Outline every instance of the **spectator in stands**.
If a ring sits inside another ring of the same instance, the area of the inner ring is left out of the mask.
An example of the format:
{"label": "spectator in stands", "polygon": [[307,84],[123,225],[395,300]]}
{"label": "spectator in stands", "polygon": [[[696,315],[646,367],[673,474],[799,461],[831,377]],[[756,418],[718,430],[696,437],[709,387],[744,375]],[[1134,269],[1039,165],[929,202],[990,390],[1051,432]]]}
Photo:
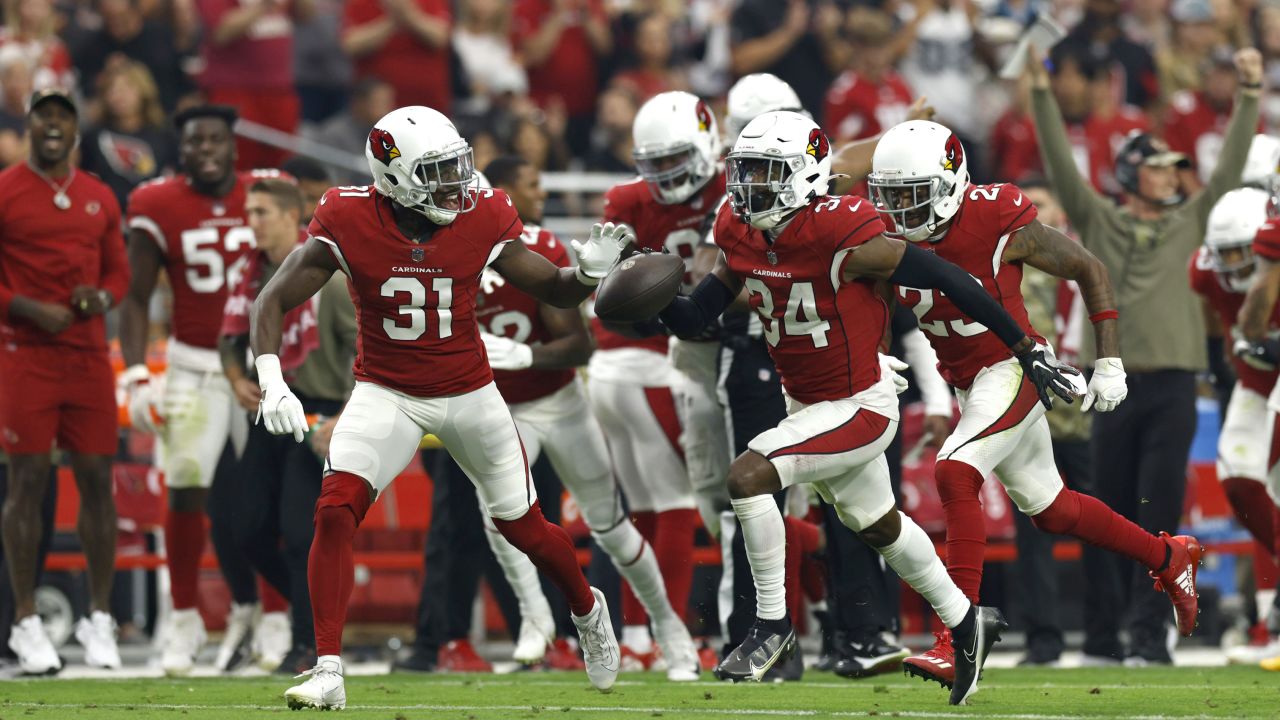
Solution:
{"label": "spectator in stands", "polygon": [[505,0],[468,0],[460,5],[459,23],[452,36],[452,45],[461,63],[471,110],[481,112],[489,108],[492,96],[507,93],[522,95],[528,92],[528,80],[523,66],[516,56],[512,46],[510,28],[512,18],[510,4]]}
{"label": "spectator in stands", "polygon": [[36,89],[55,88],[70,89],[74,87],[74,75],[70,56],[65,46],[57,36],[57,19],[52,0],[4,0],[4,26],[0,30],[0,46],[13,45],[20,48],[34,68],[33,84]]}
{"label": "spectator in stands", "polygon": [[848,65],[849,46],[838,36],[843,24],[841,12],[834,3],[800,0],[743,0],[734,11],[731,19],[732,41],[731,69],[733,74],[740,77],[751,73],[766,72],[774,74],[792,86],[806,108],[822,108],[823,98],[833,78]]}
{"label": "spectator in stands", "polygon": [[1264,57],[1264,68],[1270,90],[1268,101],[1263,103],[1263,111],[1267,132],[1271,134],[1280,134],[1280,102],[1276,102],[1276,98],[1280,96],[1280,5],[1263,4],[1256,11],[1256,22],[1257,44]]}
{"label": "spectator in stands", "polygon": [[1020,80],[1013,85],[1010,107],[997,119],[992,129],[990,143],[988,149],[990,166],[993,182],[1015,182],[1019,179],[1038,173],[1042,170],[1034,124],[1030,114],[1030,85],[1024,80]]}
{"label": "spectator in stands", "polygon": [[1172,41],[1165,47],[1156,52],[1155,57],[1159,74],[1160,92],[1166,100],[1184,91],[1193,91],[1199,89],[1203,81],[1203,69],[1211,51],[1224,40],[1217,28],[1210,0],[1174,0],[1169,14],[1173,21]]}
{"label": "spectator in stands", "polygon": [[[1249,48],[1235,54],[1241,88],[1218,165],[1205,189],[1183,202],[1175,164],[1185,159],[1148,135],[1136,134],[1126,142],[1117,159],[1116,179],[1124,189],[1126,204],[1121,208],[1097,194],[1079,174],[1043,62],[1028,62],[1032,85],[1032,107],[1046,170],[1067,216],[1085,246],[1104,263],[1116,289],[1123,361],[1128,373],[1129,397],[1116,411],[1094,417],[1091,446],[1099,499],[1150,532],[1177,532],[1186,490],[1186,467],[1196,423],[1196,372],[1206,369],[1205,331],[1199,306],[1189,287],[1186,270],[1190,255],[1200,247],[1210,210],[1219,197],[1237,184],[1256,128],[1263,65],[1257,51]],[[1166,640],[1170,606],[1164,595],[1149,592],[1150,578],[1131,563],[1109,555],[1111,573],[1094,573],[1097,584],[1089,603],[1095,608],[1085,654],[1112,664],[1125,657],[1118,635],[1121,619],[1128,619],[1132,663],[1171,663]],[[1080,360],[1089,365],[1095,351],[1087,333]]]}
{"label": "spectator in stands", "polygon": [[[333,179],[324,165],[316,160],[301,156],[296,156],[282,163],[280,170],[294,178],[303,196],[303,202],[301,223],[304,228],[309,224],[313,213],[325,191],[334,185]],[[368,182],[369,178],[365,176],[360,183]]]}
{"label": "spectator in stands", "polygon": [[424,105],[450,115],[452,97],[449,40],[453,22],[449,0],[350,0],[346,3],[340,47],[354,60],[356,78],[376,77],[390,84],[394,90],[395,106]]}
{"label": "spectator in stands", "polygon": [[568,148],[564,141],[564,119],[550,112],[541,122],[532,118],[522,118],[518,120],[512,132],[510,144],[515,154],[523,158],[541,172],[549,170],[559,170],[566,167],[568,159]]}
{"label": "spectator in stands", "polygon": [[155,83],[146,67],[141,62],[119,58],[100,75],[97,85],[102,103],[101,119],[83,132],[80,146],[82,167],[95,174],[109,185],[123,208],[131,190],[143,181],[156,177],[176,165],[176,139],[168,126]]}
{"label": "spectator in stands", "polygon": [[1128,12],[1120,19],[1125,36],[1146,48],[1154,54],[1164,50],[1171,42],[1173,31],[1170,16],[1169,0],[1133,0],[1129,6]]}
{"label": "spectator in stands", "polygon": [[1159,100],[1158,83],[1154,61],[1149,51],[1125,37],[1120,21],[1121,17],[1120,0],[1085,0],[1085,12],[1081,20],[1062,42],[1073,49],[1073,54],[1085,53],[1095,61],[1114,65],[1113,69],[1122,73],[1118,79],[1123,91],[1123,102],[1150,111]]}
{"label": "spectator in stands", "polygon": [[671,34],[674,28],[673,23],[663,14],[653,13],[644,17],[637,26],[635,40],[636,66],[616,74],[613,83],[630,85],[641,103],[660,93],[673,90],[686,90],[689,84],[682,65],[673,62],[672,50],[673,46]]}
{"label": "spectator in stands", "polygon": [[1055,47],[1052,52],[1053,73],[1052,88],[1066,121],[1078,168],[1088,177],[1095,190],[1116,198],[1123,190],[1116,182],[1113,171],[1115,155],[1129,133],[1135,130],[1147,131],[1151,125],[1146,115],[1138,108],[1118,103],[1114,91],[1114,71],[1112,66],[1065,42]]}
{"label": "spectator in stands", "polygon": [[631,131],[639,104],[636,95],[631,88],[624,86],[612,86],[600,94],[596,126],[593,132],[591,152],[586,159],[587,170],[610,173],[629,174],[636,172],[632,155],[633,144]]}
{"label": "spectator in stands", "polygon": [[[363,157],[371,128],[381,117],[395,109],[395,91],[391,85],[377,77],[365,77],[358,81],[353,88],[347,109],[331,118],[317,129],[305,131],[308,137],[333,149]],[[367,169],[362,171],[351,168],[339,168],[336,173],[341,183],[364,184],[370,181]]]}
{"label": "spectator in stands", "polygon": [[32,93],[34,65],[17,45],[0,46],[0,167],[7,167],[23,160],[26,151],[24,146],[25,120],[25,107]]}
{"label": "spectator in stands", "polygon": [[[294,19],[308,17],[311,0],[263,0],[242,5],[236,0],[197,0],[205,33],[202,55],[205,65],[199,81],[209,103],[236,107],[241,120],[289,133],[296,131],[299,121],[299,101],[294,86],[293,48]],[[241,138],[237,143],[237,165],[238,169],[275,168],[286,158],[286,152],[277,148]]]}
{"label": "spectator in stands", "polygon": [[1187,156],[1197,171],[1199,183],[1207,182],[1216,165],[1233,106],[1233,99],[1238,88],[1238,82],[1232,59],[1232,51],[1227,46],[1218,46],[1200,66],[1201,81],[1195,89],[1182,91],[1171,96],[1164,124],[1164,136],[1171,149]]}
{"label": "spectator in stands", "polygon": [[515,0],[513,36],[528,73],[530,96],[545,112],[564,112],[567,117],[567,139],[576,156],[586,154],[601,80],[599,66],[612,50],[612,36],[602,0]]}
{"label": "spectator in stands", "polygon": [[150,73],[158,90],[163,109],[167,113],[173,110],[180,95],[188,90],[189,82],[181,68],[172,30],[161,23],[144,17],[141,0],[97,0],[97,8],[102,20],[101,26],[88,31],[71,49],[80,84],[80,92],[87,97],[96,95],[98,79],[112,56],[121,55],[143,64]]}
{"label": "spectator in stands", "polygon": [[295,27],[294,60],[296,89],[300,100],[302,122],[310,124],[321,123],[345,108],[353,71],[351,59],[344,53],[334,51],[339,47],[344,6],[343,0],[314,0],[314,11],[310,17],[297,20]]}
{"label": "spectator in stands", "polygon": [[890,45],[892,38],[892,19],[883,12],[865,9],[850,12],[848,22],[853,50],[850,67],[838,77],[827,92],[822,123],[837,144],[874,136],[905,120],[912,101],[912,90],[894,69]]}

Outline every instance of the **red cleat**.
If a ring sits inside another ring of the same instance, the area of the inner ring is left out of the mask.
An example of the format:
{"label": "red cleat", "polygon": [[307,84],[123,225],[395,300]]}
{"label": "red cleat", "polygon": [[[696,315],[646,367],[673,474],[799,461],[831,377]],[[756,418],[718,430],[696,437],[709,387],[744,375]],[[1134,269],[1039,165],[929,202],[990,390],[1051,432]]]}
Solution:
{"label": "red cleat", "polygon": [[952,688],[955,678],[955,654],[950,629],[938,632],[934,632],[935,640],[934,646],[926,652],[909,657],[901,662],[905,674],[918,677],[926,681],[937,681],[945,688]]}
{"label": "red cleat", "polygon": [[468,639],[452,640],[439,650],[437,665],[437,670],[444,672],[469,673],[493,673],[493,668],[491,664],[479,656]]}
{"label": "red cleat", "polygon": [[1190,636],[1197,625],[1198,611],[1198,596],[1196,586],[1196,576],[1202,557],[1203,549],[1195,537],[1183,535],[1173,536],[1161,531],[1160,537],[1171,549],[1170,561],[1167,568],[1159,574],[1151,570],[1150,575],[1156,580],[1155,589],[1164,591],[1172,602],[1176,615],[1179,632],[1184,636]]}
{"label": "red cleat", "polygon": [[621,645],[620,650],[621,666],[621,670],[629,672],[644,671],[648,671],[652,666],[655,659],[655,653],[652,649],[649,653],[639,653],[635,651],[627,645]]}
{"label": "red cleat", "polygon": [[703,671],[712,671],[719,664],[720,658],[718,653],[711,647],[704,645],[698,651],[700,666]]}
{"label": "red cleat", "polygon": [[585,671],[585,664],[582,659],[581,652],[561,636],[550,643],[543,661],[544,667],[549,670],[564,671]]}

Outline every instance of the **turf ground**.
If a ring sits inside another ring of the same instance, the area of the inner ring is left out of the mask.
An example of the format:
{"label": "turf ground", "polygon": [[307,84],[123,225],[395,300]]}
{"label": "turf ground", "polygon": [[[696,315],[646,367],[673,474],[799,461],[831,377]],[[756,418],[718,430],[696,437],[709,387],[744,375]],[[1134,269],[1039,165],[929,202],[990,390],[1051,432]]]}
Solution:
{"label": "turf ground", "polygon": [[[956,716],[1037,720],[1086,717],[1158,718],[1221,717],[1273,718],[1280,716],[1280,677],[1249,666],[1214,668],[1012,669],[988,670],[982,688],[967,708],[951,708],[941,687],[896,675],[850,682],[829,674],[810,672],[805,682],[781,685],[667,684],[657,673],[624,675],[610,695],[593,691],[581,675],[529,673],[466,676],[400,675],[347,678],[348,708],[340,717],[387,720],[503,720],[526,718],[577,720],[623,720],[629,718],[822,718],[871,717],[942,718]],[[282,716],[301,718],[285,709],[281,695],[289,680],[273,678],[206,678],[185,680],[18,680],[0,683],[0,720],[77,718],[147,720],[154,718],[193,720]]]}

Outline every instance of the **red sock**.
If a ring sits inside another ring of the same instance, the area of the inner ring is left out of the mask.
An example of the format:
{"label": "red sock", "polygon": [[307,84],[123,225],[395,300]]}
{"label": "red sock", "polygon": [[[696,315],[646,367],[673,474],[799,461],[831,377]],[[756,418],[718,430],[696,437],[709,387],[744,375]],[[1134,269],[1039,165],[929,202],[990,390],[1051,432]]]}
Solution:
{"label": "red sock", "polygon": [[1135,559],[1150,569],[1156,570],[1165,564],[1166,543],[1120,515],[1096,498],[1064,488],[1047,509],[1031,518],[1036,527],[1046,532],[1070,535],[1094,545]]}
{"label": "red sock", "polygon": [[699,519],[696,509],[681,509],[657,512],[653,547],[670,602],[676,612],[682,619],[686,619],[689,595],[692,583],[693,566],[692,561],[693,538]]}
{"label": "red sock", "polygon": [[1273,522],[1275,506],[1263,482],[1245,478],[1231,477],[1222,480],[1223,489],[1233,509],[1235,516],[1257,541],[1268,548],[1274,548],[1276,543]]}
{"label": "red sock", "polygon": [[943,508],[947,531],[946,542],[948,574],[970,601],[977,604],[982,577],[986,538],[985,519],[978,493],[984,479],[977,469],[965,463],[951,460],[943,460],[936,463],[935,478]]}
{"label": "red sock", "polygon": [[170,591],[174,610],[192,609],[197,606],[199,593],[198,588],[199,566],[207,536],[206,515],[203,511],[178,511],[169,509],[165,522],[165,548],[170,578]]}
{"label": "red sock", "polygon": [[527,513],[515,520],[501,520],[493,517],[494,524],[508,541],[527,556],[566,596],[572,613],[580,618],[590,612],[595,603],[594,596],[577,562],[576,550],[572,540],[564,529],[547,521],[542,513],[539,502],[535,501]]}
{"label": "red sock", "polygon": [[273,586],[260,576],[258,578],[258,588],[261,607],[263,613],[280,612],[285,612],[289,606],[289,601]]}
{"label": "red sock", "polygon": [[1277,584],[1278,569],[1276,561],[1271,548],[1256,542],[1253,554],[1253,564],[1256,589],[1262,590],[1275,588]]}
{"label": "red sock", "polygon": [[800,550],[799,586],[808,602],[819,602],[825,598],[825,562],[814,556],[820,543],[821,528],[809,520],[788,516],[784,518],[786,525],[788,547],[794,541]]}
{"label": "red sock", "polygon": [[308,563],[308,582],[311,598],[317,655],[340,655],[347,607],[354,584],[354,567],[352,551],[352,539],[370,504],[368,482],[350,473],[334,473],[324,478],[320,497],[316,504],[314,524],[315,530]]}
{"label": "red sock", "polygon": [[[648,626],[648,617],[643,605],[634,593],[629,583],[623,580],[621,584],[622,604],[622,620],[624,625],[633,626]],[[657,526],[657,514],[653,511],[636,511],[631,514],[632,522],[642,536],[657,553],[655,541]]]}

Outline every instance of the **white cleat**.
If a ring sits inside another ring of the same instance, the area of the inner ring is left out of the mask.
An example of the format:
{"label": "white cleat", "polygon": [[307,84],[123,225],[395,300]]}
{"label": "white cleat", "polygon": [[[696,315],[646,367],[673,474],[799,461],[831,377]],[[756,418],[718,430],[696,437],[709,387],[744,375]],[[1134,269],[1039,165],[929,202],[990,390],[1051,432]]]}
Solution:
{"label": "white cleat", "polygon": [[172,611],[162,644],[161,666],[166,675],[172,677],[189,675],[193,669],[196,656],[207,639],[204,623],[197,608]]}
{"label": "white cleat", "polygon": [[83,618],[78,622],[75,631],[76,640],[85,648],[85,663],[91,667],[110,669],[119,669],[122,665],[116,640],[117,626],[110,614],[102,611],[94,611],[89,617]]}
{"label": "white cleat", "polygon": [[617,639],[613,631],[606,602],[601,591],[593,587],[592,591],[596,604],[586,616],[580,617],[570,614],[579,632],[579,641],[582,648],[588,676],[591,683],[595,688],[603,692],[609,692],[617,678],[620,664],[620,651]]}
{"label": "white cleat", "polygon": [[45,630],[40,615],[32,614],[12,626],[8,646],[18,656],[20,669],[24,675],[44,675],[56,673],[62,668],[62,662]]}
{"label": "white cleat", "polygon": [[253,632],[252,650],[257,666],[266,672],[274,672],[281,664],[292,647],[291,625],[288,614],[284,612],[270,612],[262,614]]}
{"label": "white cleat", "polygon": [[655,627],[655,637],[665,663],[667,679],[673,682],[690,682],[699,680],[701,668],[697,649],[691,636],[683,621],[678,616],[674,616]]}
{"label": "white cleat", "polygon": [[228,616],[227,626],[214,663],[215,669],[220,672],[229,672],[245,658],[242,649],[249,637],[254,625],[254,620],[259,605],[251,603],[241,604],[233,603]]}
{"label": "white cleat", "polygon": [[288,707],[293,710],[308,708],[323,710],[340,710],[346,707],[346,699],[342,665],[339,656],[321,656],[313,669],[294,678],[307,678],[304,682],[287,690],[284,694]]}
{"label": "white cleat", "polygon": [[518,663],[525,665],[533,665],[541,662],[545,657],[548,646],[554,638],[555,628],[554,620],[549,616],[529,616],[522,619],[519,635],[513,653],[513,659]]}

